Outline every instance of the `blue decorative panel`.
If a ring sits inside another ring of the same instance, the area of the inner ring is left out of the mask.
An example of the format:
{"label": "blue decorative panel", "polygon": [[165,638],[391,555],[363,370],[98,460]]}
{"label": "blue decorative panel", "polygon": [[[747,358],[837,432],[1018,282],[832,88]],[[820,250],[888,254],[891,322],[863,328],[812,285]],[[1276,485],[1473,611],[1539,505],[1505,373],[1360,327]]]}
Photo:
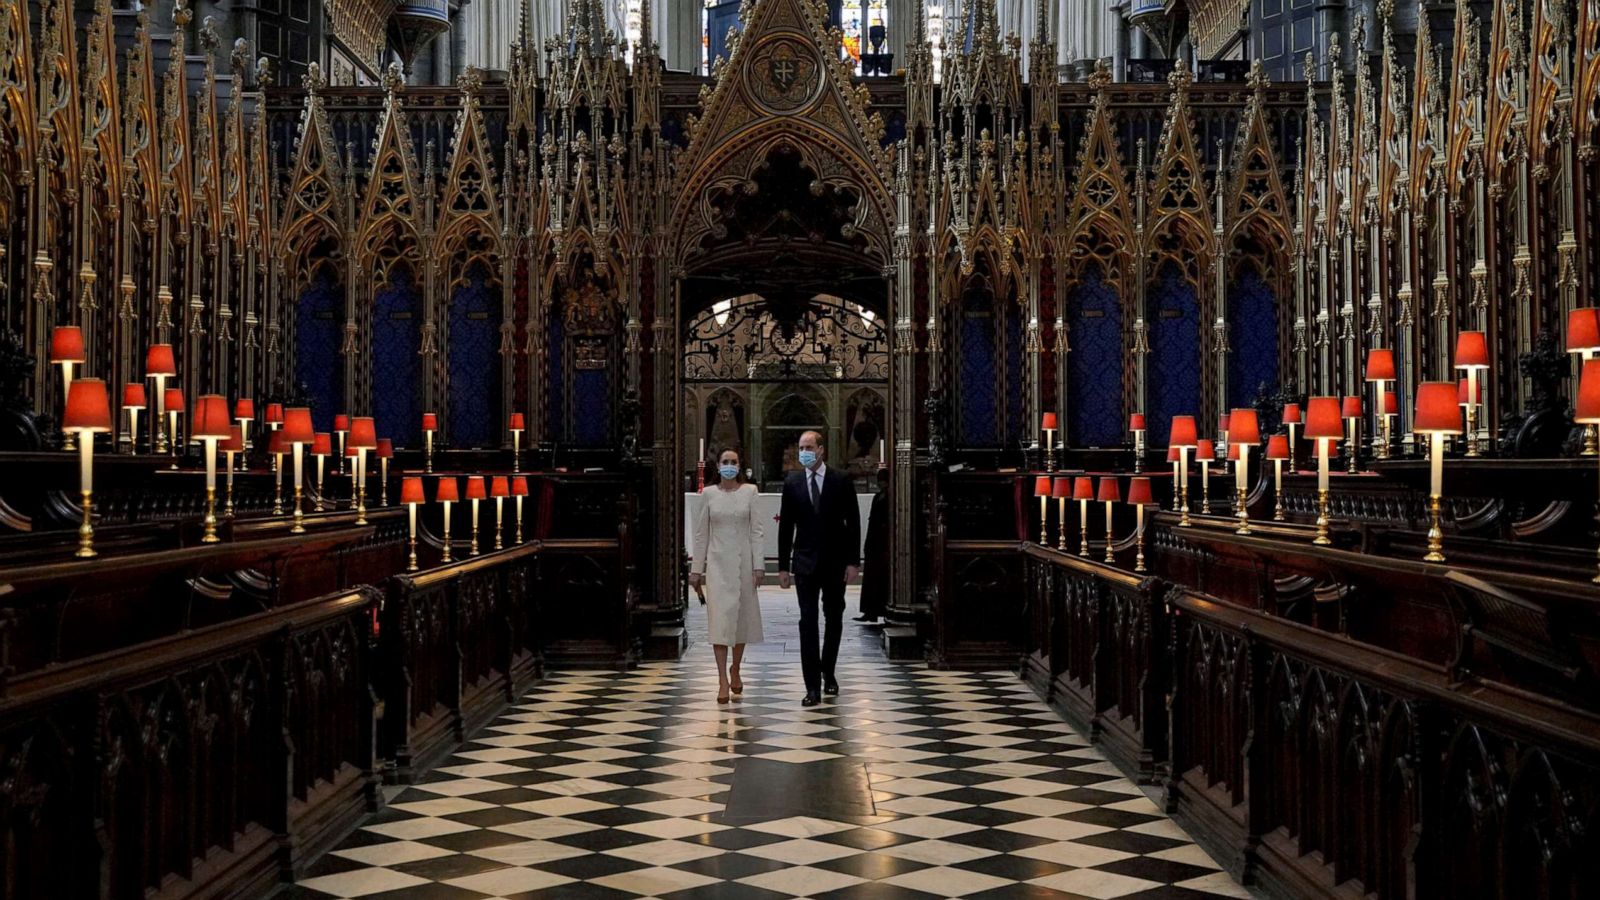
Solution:
{"label": "blue decorative panel", "polygon": [[1175,264],[1168,262],[1159,272],[1149,298],[1150,354],[1147,370],[1148,382],[1148,442],[1150,447],[1165,447],[1170,433],[1171,420],[1174,415],[1199,415],[1201,375],[1199,315],[1194,289]]}
{"label": "blue decorative panel", "polygon": [[994,313],[990,298],[978,291],[970,291],[964,299],[960,322],[959,399],[960,445],[971,447],[989,447],[998,445],[996,384],[997,366]]}
{"label": "blue decorative panel", "polygon": [[1068,379],[1069,383],[1067,441],[1074,447],[1116,446],[1123,441],[1123,383],[1122,336],[1119,297],[1105,281],[1098,265],[1090,265],[1068,300],[1067,316],[1070,344]]}
{"label": "blue decorative panel", "polygon": [[567,437],[564,421],[566,384],[564,363],[565,351],[565,329],[559,309],[552,309],[549,320],[547,387],[549,432],[554,440],[565,442]]}
{"label": "blue decorative panel", "polygon": [[1233,352],[1229,355],[1228,390],[1230,408],[1250,407],[1263,384],[1270,394],[1278,384],[1278,326],[1276,300],[1270,287],[1253,268],[1246,267],[1230,292],[1228,304],[1229,341]]}
{"label": "blue decorative panel", "polygon": [[372,311],[373,414],[379,435],[391,437],[397,446],[416,447],[421,445],[420,431],[422,368],[419,354],[421,329],[423,320],[421,291],[407,268],[402,265],[395,268],[388,283],[376,294]]}
{"label": "blue decorative panel", "polygon": [[296,309],[296,382],[304,387],[312,409],[315,427],[321,431],[331,430],[332,420],[340,405],[341,364],[338,352],[343,319],[343,302],[341,289],[325,274],[319,274],[299,298]]}
{"label": "blue decorative panel", "polygon": [[1024,419],[1024,400],[1026,392],[1025,367],[1025,338],[1022,312],[1015,303],[1007,301],[1000,304],[1005,311],[1006,337],[1006,360],[1007,440],[1014,447],[1030,432]]}
{"label": "blue decorative panel", "polygon": [[498,433],[500,373],[500,361],[497,342],[500,301],[498,286],[491,287],[488,282],[489,274],[480,263],[474,266],[466,283],[459,286],[451,300],[448,323],[449,434],[452,445],[458,447],[485,447],[494,444]]}
{"label": "blue decorative panel", "polygon": [[575,370],[573,381],[573,404],[572,441],[579,446],[594,447],[606,446],[610,443],[612,418],[611,403],[610,367]]}

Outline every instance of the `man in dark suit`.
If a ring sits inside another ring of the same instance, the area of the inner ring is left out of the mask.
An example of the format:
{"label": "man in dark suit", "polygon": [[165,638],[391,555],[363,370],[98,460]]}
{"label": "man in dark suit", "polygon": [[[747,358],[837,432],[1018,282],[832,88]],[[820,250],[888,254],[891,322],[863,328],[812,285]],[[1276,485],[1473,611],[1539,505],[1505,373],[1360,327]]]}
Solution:
{"label": "man in dark suit", "polygon": [[[780,504],[778,563],[780,585],[787,589],[793,581],[800,604],[801,657],[807,693],[801,704],[808,707],[819,703],[821,692],[836,695],[839,689],[834,670],[841,636],[845,585],[856,577],[859,565],[860,541],[859,509],[853,486],[846,474],[830,469],[824,464],[821,434],[809,430],[801,436],[797,452],[803,469],[786,477]],[[825,621],[823,641],[819,659],[817,624],[819,596]]]}

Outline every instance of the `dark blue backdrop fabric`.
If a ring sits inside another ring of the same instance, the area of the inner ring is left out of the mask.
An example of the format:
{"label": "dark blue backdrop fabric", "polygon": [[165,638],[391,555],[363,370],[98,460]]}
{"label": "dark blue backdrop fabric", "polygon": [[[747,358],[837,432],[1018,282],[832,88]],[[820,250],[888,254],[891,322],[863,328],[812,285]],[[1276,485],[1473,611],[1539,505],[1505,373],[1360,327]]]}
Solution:
{"label": "dark blue backdrop fabric", "polygon": [[1067,441],[1073,447],[1098,447],[1119,445],[1123,438],[1123,380],[1121,312],[1118,298],[1113,288],[1105,282],[1098,266],[1089,266],[1068,300],[1067,316],[1070,345],[1068,379],[1069,384]]}
{"label": "dark blue backdrop fabric", "polygon": [[343,299],[339,287],[324,273],[317,276],[299,298],[296,311],[296,382],[304,387],[312,409],[315,428],[320,431],[329,431],[341,400],[341,366],[338,352],[343,320]]}
{"label": "dark blue backdrop fabric", "polygon": [[1276,300],[1270,287],[1253,268],[1245,268],[1229,294],[1228,313],[1230,345],[1228,391],[1230,408],[1250,407],[1264,384],[1269,395],[1278,385],[1278,326]]}
{"label": "dark blue backdrop fabric", "polygon": [[959,370],[960,404],[960,444],[969,447],[998,447],[996,380],[995,324],[993,304],[989,296],[973,290],[965,296],[961,313]]}
{"label": "dark blue backdrop fabric", "polygon": [[449,433],[452,445],[459,447],[487,447],[494,443],[499,432],[498,407],[501,368],[497,342],[500,298],[498,286],[489,284],[489,274],[481,264],[473,267],[466,282],[460,285],[452,298],[449,313],[448,375],[449,379]]}
{"label": "dark blue backdrop fabric", "polygon": [[389,282],[375,296],[372,316],[373,364],[374,369],[373,412],[379,436],[389,436],[397,446],[420,447],[420,398],[422,378],[421,358],[419,354],[423,315],[421,291],[407,267],[397,266]]}
{"label": "dark blue backdrop fabric", "polygon": [[1150,353],[1148,368],[1148,442],[1151,447],[1166,447],[1173,415],[1197,415],[1200,401],[1200,327],[1198,306],[1194,288],[1174,263],[1169,262],[1161,268],[1149,297]]}

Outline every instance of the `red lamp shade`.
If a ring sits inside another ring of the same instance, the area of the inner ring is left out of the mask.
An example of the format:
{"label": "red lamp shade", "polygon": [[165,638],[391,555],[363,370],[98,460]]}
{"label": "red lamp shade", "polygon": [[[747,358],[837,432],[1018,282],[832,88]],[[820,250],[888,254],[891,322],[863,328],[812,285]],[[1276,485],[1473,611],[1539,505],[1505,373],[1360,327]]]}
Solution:
{"label": "red lamp shade", "polygon": [[1226,458],[1231,461],[1236,461],[1240,459],[1240,451],[1241,443],[1234,441],[1230,441],[1227,446]]}
{"label": "red lamp shade", "polygon": [[1360,397],[1356,396],[1345,396],[1342,402],[1342,418],[1360,418],[1363,414],[1363,405]]}
{"label": "red lamp shade", "polygon": [[280,403],[268,403],[266,406],[265,421],[269,424],[282,424],[284,420],[284,406]]}
{"label": "red lamp shade", "polygon": [[1481,331],[1463,331],[1458,335],[1455,352],[1455,367],[1462,369],[1486,369],[1490,365],[1485,333]]}
{"label": "red lamp shade", "polygon": [[376,457],[380,459],[393,459],[394,453],[392,439],[388,438],[380,438],[377,440],[376,453]]}
{"label": "red lamp shade", "polygon": [[1180,447],[1195,447],[1197,443],[1197,427],[1193,416],[1181,415],[1172,417],[1169,439],[1169,445]]}
{"label": "red lamp shade", "polygon": [[421,504],[426,502],[423,485],[422,478],[418,476],[408,476],[403,479],[401,488],[400,503],[405,504]]}
{"label": "red lamp shade", "polygon": [[1093,477],[1083,476],[1077,478],[1075,482],[1073,499],[1082,500],[1093,500],[1095,496],[1094,490]]}
{"label": "red lamp shade", "polygon": [[1475,399],[1471,395],[1471,385],[1467,379],[1463,378],[1458,380],[1457,385],[1457,397],[1458,405],[1464,408],[1473,403]]}
{"label": "red lamp shade", "polygon": [[491,481],[490,488],[490,495],[497,498],[509,496],[509,489],[508,478],[505,476],[494,476]]}
{"label": "red lamp shade", "polygon": [[52,331],[50,346],[50,362],[55,363],[73,362],[78,363],[85,361],[85,351],[83,335],[79,326],[59,326]]}
{"label": "red lamp shade", "polygon": [[1584,361],[1580,377],[1576,407],[1575,422],[1582,424],[1600,424],[1600,359],[1591,359]]}
{"label": "red lamp shade", "polygon": [[1286,461],[1289,457],[1288,442],[1286,435],[1275,435],[1269,437],[1267,444],[1266,455],[1267,460],[1281,459]]}
{"label": "red lamp shade", "polygon": [[1230,417],[1228,413],[1224,413],[1219,415],[1217,427],[1217,432],[1221,434],[1230,432]]}
{"label": "red lamp shade", "polygon": [[245,448],[242,426],[235,424],[230,429],[230,434],[227,440],[218,445],[220,450],[237,453],[244,452]]}
{"label": "red lamp shade", "polygon": [[1047,412],[1042,415],[1042,420],[1041,429],[1053,431],[1057,429],[1057,414],[1053,412]]}
{"label": "red lamp shade", "polygon": [[528,496],[528,491],[527,480],[525,476],[514,476],[511,482],[511,492],[512,496]]}
{"label": "red lamp shade", "polygon": [[522,431],[526,429],[524,413],[510,413],[508,430],[515,431]]}
{"label": "red lamp shade", "polygon": [[333,427],[333,432],[347,432],[351,430],[351,421],[349,416],[345,414],[336,414],[334,418]]}
{"label": "red lamp shade", "polygon": [[268,452],[272,454],[280,456],[292,452],[285,434],[282,430],[276,430],[271,433],[268,444]]}
{"label": "red lamp shade", "polygon": [[286,442],[290,444],[313,444],[315,439],[315,433],[310,409],[306,407],[292,407],[286,409],[283,430],[286,436]]}
{"label": "red lamp shade", "polygon": [[1283,409],[1282,420],[1285,425],[1296,424],[1301,424],[1302,420],[1302,412],[1299,403],[1286,403]]}
{"label": "red lamp shade", "polygon": [[1199,439],[1197,443],[1196,457],[1197,461],[1210,461],[1216,458],[1216,453],[1214,441],[1210,439]]}
{"label": "red lamp shade", "polygon": [[1144,414],[1131,414],[1130,425],[1130,431],[1141,431],[1146,430],[1146,418]]}
{"label": "red lamp shade", "polygon": [[1135,476],[1130,481],[1127,500],[1129,504],[1141,506],[1153,505],[1154,501],[1150,479],[1144,476]]}
{"label": "red lamp shade", "polygon": [[1398,415],[1398,403],[1396,394],[1392,391],[1385,391],[1383,397],[1383,403],[1382,414],[1387,416]]}
{"label": "red lamp shade", "polygon": [[469,476],[467,482],[466,499],[487,499],[484,478],[481,476]]}
{"label": "red lamp shade", "polygon": [[1416,416],[1413,428],[1418,433],[1460,434],[1462,430],[1455,386],[1448,382],[1423,382],[1418,387],[1416,405]]}
{"label": "red lamp shade", "polygon": [[1600,349],[1600,308],[1587,307],[1574,310],[1569,314],[1566,345],[1568,352],[1582,352]]}
{"label": "red lamp shade", "polygon": [[1179,448],[1175,445],[1168,448],[1167,461],[1170,462],[1180,462]]}
{"label": "red lamp shade", "polygon": [[168,344],[155,344],[150,346],[147,352],[145,367],[147,377],[156,376],[176,376],[175,359],[172,346]]}
{"label": "red lamp shade", "polygon": [[454,502],[459,501],[458,484],[456,477],[448,476],[440,479],[436,491],[436,500],[442,502]]}
{"label": "red lamp shade", "polygon": [[68,389],[66,405],[64,410],[62,431],[78,433],[89,433],[108,432],[113,428],[107,386],[102,379],[87,378],[73,380]]}
{"label": "red lamp shade", "polygon": [[1229,433],[1230,443],[1243,444],[1256,444],[1260,442],[1259,417],[1255,409],[1243,408],[1233,409],[1230,418],[1231,428]]}
{"label": "red lamp shade", "polygon": [[347,445],[343,454],[345,458],[355,460],[359,455],[359,449],[354,446]]}
{"label": "red lamp shade", "polygon": [[377,441],[374,418],[357,416],[350,422],[350,433],[348,439],[348,446],[358,449],[376,449]]}
{"label": "red lamp shade", "polygon": [[1050,476],[1037,476],[1035,480],[1034,492],[1035,496],[1042,497],[1046,497],[1051,496],[1052,488],[1052,482]]}
{"label": "red lamp shade", "polygon": [[1366,363],[1366,380],[1370,382],[1381,380],[1388,381],[1397,379],[1394,357],[1392,349],[1384,348],[1376,348],[1369,350]]}
{"label": "red lamp shade", "polygon": [[233,426],[226,398],[220,395],[211,394],[198,397],[195,402],[190,424],[191,437],[200,439],[211,438],[224,441],[231,436]]}
{"label": "red lamp shade", "polygon": [[433,413],[424,413],[422,416],[422,429],[425,431],[436,431],[438,428],[438,422],[437,415]]}
{"label": "red lamp shade", "polygon": [[1073,493],[1073,479],[1070,477],[1057,477],[1053,483],[1052,496],[1059,499],[1071,498]]}
{"label": "red lamp shade", "polygon": [[1344,435],[1343,424],[1340,415],[1339,399],[1335,397],[1311,397],[1308,402],[1304,436],[1309,439],[1341,439]]}
{"label": "red lamp shade", "polygon": [[163,400],[165,411],[169,413],[177,413],[182,414],[186,406],[182,390],[177,388],[165,388]]}
{"label": "red lamp shade", "polygon": [[122,396],[122,404],[125,408],[136,409],[145,409],[148,405],[145,388],[142,383],[129,383],[124,385]]}
{"label": "red lamp shade", "polygon": [[246,419],[253,420],[255,417],[255,410],[253,400],[242,398],[235,402],[234,415],[234,419]]}
{"label": "red lamp shade", "polygon": [[1121,498],[1119,482],[1115,476],[1104,476],[1099,479],[1097,502],[1119,502]]}
{"label": "red lamp shade", "polygon": [[330,433],[324,432],[315,432],[312,444],[311,453],[315,456],[329,456],[333,453],[331,437]]}

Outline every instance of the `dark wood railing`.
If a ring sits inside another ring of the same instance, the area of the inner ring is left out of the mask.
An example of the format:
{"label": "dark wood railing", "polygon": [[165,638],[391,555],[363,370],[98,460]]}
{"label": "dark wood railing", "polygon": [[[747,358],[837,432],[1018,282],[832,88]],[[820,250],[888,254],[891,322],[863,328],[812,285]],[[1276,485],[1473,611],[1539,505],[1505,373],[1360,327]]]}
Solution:
{"label": "dark wood railing", "polygon": [[1600,888],[1595,836],[1600,830],[1600,707],[1592,676],[1600,606],[1592,586],[1512,571],[1452,568],[1313,546],[1304,525],[1264,525],[1251,537],[1236,536],[1221,517],[1201,518],[1185,529],[1163,514],[1152,520],[1152,564],[1160,576],[1141,578],[1111,566],[1029,543],[1028,626],[1021,671],[1043,698],[1080,725],[1129,773],[1161,781],[1170,812],[1236,876],[1284,897],[1474,898],[1591,896]]}

